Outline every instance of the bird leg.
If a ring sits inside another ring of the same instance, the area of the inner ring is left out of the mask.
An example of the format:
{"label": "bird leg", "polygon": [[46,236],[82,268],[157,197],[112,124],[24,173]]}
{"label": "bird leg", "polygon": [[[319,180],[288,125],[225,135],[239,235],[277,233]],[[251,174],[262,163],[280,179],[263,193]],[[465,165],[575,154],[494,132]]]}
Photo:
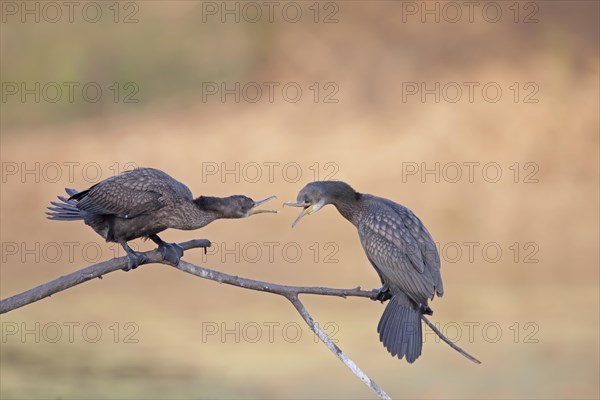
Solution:
{"label": "bird leg", "polygon": [[132,250],[129,246],[126,241],[121,241],[119,242],[127,253],[128,261],[128,266],[122,269],[124,271],[129,271],[136,268],[140,265],[146,263],[148,260],[144,254],[138,253]]}
{"label": "bird leg", "polygon": [[419,307],[420,311],[422,314],[433,315],[433,311],[428,305],[424,304],[419,304]]}
{"label": "bird leg", "polygon": [[380,288],[378,289],[378,293],[374,300],[384,302],[392,298],[393,297],[387,284],[385,284]]}
{"label": "bird leg", "polygon": [[162,255],[164,260],[174,265],[178,265],[180,259],[183,255],[184,251],[182,247],[175,243],[168,243],[163,241],[159,236],[155,234],[156,235],[150,235],[149,238],[158,245],[158,250]]}

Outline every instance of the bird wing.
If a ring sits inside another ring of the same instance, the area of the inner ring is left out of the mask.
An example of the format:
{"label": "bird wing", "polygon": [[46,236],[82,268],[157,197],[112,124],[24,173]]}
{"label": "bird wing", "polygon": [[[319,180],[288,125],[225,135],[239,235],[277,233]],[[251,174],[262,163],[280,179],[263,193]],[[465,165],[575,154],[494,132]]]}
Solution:
{"label": "bird wing", "polygon": [[[409,209],[401,205],[388,200],[392,209],[398,214],[408,231],[415,240],[420,251],[424,265],[431,268],[435,271],[439,271],[441,267],[439,253],[430,233],[420,219]],[[440,288],[441,286],[441,278],[440,280]]]}
{"label": "bird wing", "polygon": [[143,170],[135,170],[105,180],[93,186],[86,191],[76,194],[73,198],[78,200],[77,207],[81,210],[96,214],[113,215],[123,218],[130,218],[160,209],[168,205],[162,189],[164,185],[154,179],[155,177]]}
{"label": "bird wing", "polygon": [[[420,229],[421,234],[416,237],[416,231],[412,225],[416,221],[404,222],[407,216],[399,214],[396,210],[390,207],[384,207],[384,209],[378,208],[377,212],[369,213],[361,221],[358,227],[362,245],[370,261],[387,279],[388,283],[399,288],[417,303],[426,304],[428,298],[432,298],[437,291],[440,296],[442,292],[441,279],[439,271],[439,256],[438,263],[429,263],[429,259],[436,259],[423,253],[421,249],[425,248],[436,252],[434,243],[429,234],[423,235]],[[412,214],[409,209],[403,209]],[[423,224],[417,219],[419,225]]]}

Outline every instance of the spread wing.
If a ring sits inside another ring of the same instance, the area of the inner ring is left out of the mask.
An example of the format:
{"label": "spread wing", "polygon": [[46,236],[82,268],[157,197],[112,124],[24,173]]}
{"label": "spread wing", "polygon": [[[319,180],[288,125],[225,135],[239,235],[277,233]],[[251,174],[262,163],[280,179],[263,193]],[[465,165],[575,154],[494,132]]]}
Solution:
{"label": "spread wing", "polygon": [[378,202],[375,212],[367,213],[366,217],[361,220],[358,227],[362,245],[370,261],[392,286],[398,287],[417,303],[426,304],[428,298],[433,298],[434,294],[443,295],[443,289],[440,272],[440,265],[439,256],[433,240],[421,222],[411,211],[395,203],[398,208]]}
{"label": "spread wing", "polygon": [[167,200],[164,192],[165,182],[157,177],[155,170],[142,169],[128,172],[115,177],[109,178],[93,186],[89,189],[71,197],[77,201],[77,207],[81,210],[96,214],[113,215],[123,218],[131,218],[160,209],[167,205]]}

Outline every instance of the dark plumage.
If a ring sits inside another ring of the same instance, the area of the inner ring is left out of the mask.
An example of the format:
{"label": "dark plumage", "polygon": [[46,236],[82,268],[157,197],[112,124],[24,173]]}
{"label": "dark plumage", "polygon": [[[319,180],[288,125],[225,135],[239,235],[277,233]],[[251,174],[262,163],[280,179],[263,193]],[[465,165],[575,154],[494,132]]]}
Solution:
{"label": "dark plumage", "polygon": [[202,196],[194,199],[189,188],[162,171],[151,168],[139,168],[104,180],[81,192],[71,189],[65,189],[70,198],[59,196],[60,202],[50,202],[55,207],[49,207],[48,218],[62,221],[82,220],[107,241],[120,243],[128,254],[129,262],[127,270],[134,268],[147,260],[142,254],[134,252],[128,245],[128,241],[142,237],[149,238],[158,244],[164,259],[177,264],[184,251],[179,245],[162,241],[157,234],[168,228],[187,230],[198,229],[219,218],[243,218],[257,213],[277,211],[254,209],[275,196],[256,202],[245,196],[237,195],[224,198]]}
{"label": "dark plumage", "polygon": [[334,181],[322,181],[308,184],[298,194],[296,203],[285,204],[305,208],[294,222],[293,227],[303,216],[316,212],[327,204],[333,204],[341,214],[357,228],[361,243],[370,262],[377,272],[383,284],[378,297],[379,301],[390,300],[382,316],[378,326],[379,337],[388,351],[394,356],[403,357],[411,364],[421,355],[422,339],[421,314],[432,314],[427,301],[443,294],[443,288],[440,270],[440,259],[433,239],[423,224],[411,210],[390,200],[357,192],[344,182]]}

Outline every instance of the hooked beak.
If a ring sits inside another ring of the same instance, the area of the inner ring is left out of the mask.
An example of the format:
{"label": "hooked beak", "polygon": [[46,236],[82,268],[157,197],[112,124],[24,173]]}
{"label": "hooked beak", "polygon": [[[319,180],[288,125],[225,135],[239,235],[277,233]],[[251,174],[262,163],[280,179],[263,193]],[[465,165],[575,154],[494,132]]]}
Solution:
{"label": "hooked beak", "polygon": [[250,216],[255,214],[264,213],[278,213],[278,211],[274,210],[258,210],[255,208],[263,204],[272,199],[276,198],[275,194],[262,200],[255,202],[253,208],[248,211],[247,216]]}
{"label": "hooked beak", "polygon": [[297,203],[291,202],[288,202],[284,203],[284,206],[301,207],[303,207],[304,208],[297,218],[296,219],[292,224],[292,228],[296,227],[295,226],[299,221],[301,219],[305,216],[317,211],[321,208],[321,207],[322,206],[310,204],[312,205],[307,205],[306,203],[296,202]]}

